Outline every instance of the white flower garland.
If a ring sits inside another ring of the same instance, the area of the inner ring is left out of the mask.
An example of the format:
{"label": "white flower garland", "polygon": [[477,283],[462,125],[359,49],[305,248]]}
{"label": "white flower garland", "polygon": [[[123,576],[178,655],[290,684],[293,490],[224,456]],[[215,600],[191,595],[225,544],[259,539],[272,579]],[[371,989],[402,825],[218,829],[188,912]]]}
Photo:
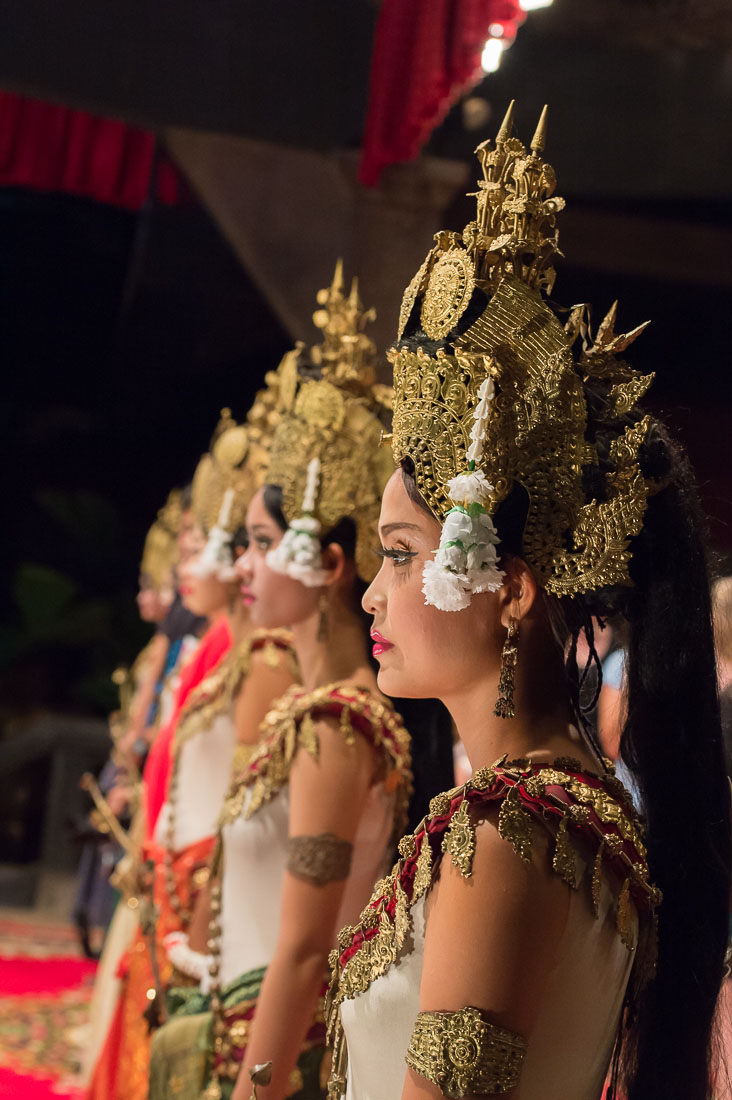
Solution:
{"label": "white flower garland", "polygon": [[306,489],[303,501],[303,515],[292,521],[278,546],[268,552],[266,556],[267,565],[274,571],[292,577],[308,587],[321,587],[327,578],[327,571],[322,568],[321,547],[320,540],[321,524],[313,517],[320,474],[320,460],[316,457],[311,460],[308,466]]}
{"label": "white flower garland", "polygon": [[232,543],[233,533],[228,530],[230,524],[231,512],[235,495],[232,488],[226,490],[220,509],[217,523],[210,530],[206,544],[198,561],[191,567],[191,571],[200,578],[214,576],[220,581],[226,583],[237,579],[237,574],[234,568],[234,559]]}
{"label": "white flower garland", "polygon": [[422,589],[426,603],[444,611],[459,611],[469,606],[472,594],[501,589],[504,573],[497,566],[496,546],[499,540],[493,521],[485,506],[493,489],[483,473],[475,468],[482,458],[486,426],[490,413],[490,404],[496,394],[492,378],[487,377],[480,386],[471,435],[471,444],[467,454],[470,472],[453,477],[447,484],[450,499],[456,504],[446,515],[434,560],[424,565]]}

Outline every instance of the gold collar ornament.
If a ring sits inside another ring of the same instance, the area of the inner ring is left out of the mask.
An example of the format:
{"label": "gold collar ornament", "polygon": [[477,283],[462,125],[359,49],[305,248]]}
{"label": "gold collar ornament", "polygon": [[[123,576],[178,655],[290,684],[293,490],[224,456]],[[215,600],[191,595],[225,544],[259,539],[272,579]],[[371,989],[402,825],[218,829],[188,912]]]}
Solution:
{"label": "gold collar ornament", "polygon": [[[555,194],[555,171],[541,157],[546,135],[546,107],[528,151],[512,133],[513,103],[492,146],[488,140],[475,150],[484,174],[478,185],[476,218],[460,233],[442,232],[403,296],[397,344],[388,353],[394,367],[393,452],[395,461],[413,460],[418,491],[443,527],[439,550],[423,571],[426,602],[446,611],[468,606],[473,593],[500,588],[501,573],[496,566],[497,533],[491,518],[516,485],[524,489],[528,503],[522,553],[547,592],[566,597],[611,585],[629,585],[630,539],[641,530],[648,495],[661,487],[643,478],[637,458],[650,422],[637,405],[654,376],[639,374],[618,357],[645,326],[622,336],[614,334],[615,305],[590,343],[587,306],[575,306],[564,327],[545,299],[554,284],[554,258],[559,254],[556,215],[565,205]],[[602,493],[587,495],[583,484],[600,459],[588,418],[585,384],[591,382],[618,428],[603,461]],[[579,337],[583,343],[575,356],[572,349]]]}
{"label": "gold collar ornament", "polygon": [[325,578],[321,556],[321,538],[345,518],[353,519],[356,529],[356,569],[362,580],[370,581],[376,573],[374,548],[381,495],[393,468],[390,456],[379,446],[393,390],[376,382],[377,349],[363,330],[376,314],[362,306],[355,278],[348,296],[344,295],[342,266],[339,260],[331,287],[320,290],[316,298],[320,308],[313,315],[314,324],[323,332],[323,340],[309,349],[300,343],[281,363],[280,418],[272,445],[266,483],[281,487],[282,509],[289,526],[279,545],[266,556],[270,567],[311,587],[321,586]]}
{"label": "gold collar ornament", "polygon": [[229,409],[223,409],[208,452],[202,456],[193,478],[192,507],[197,521],[208,534],[206,546],[192,570],[200,577],[215,576],[226,583],[236,578],[232,542],[234,533],[244,524],[249,502],[263,483],[273,434],[279,416],[278,405],[282,379],[279,371],[269,371],[265,378],[265,387],[258,392],[244,424],[237,424]]}

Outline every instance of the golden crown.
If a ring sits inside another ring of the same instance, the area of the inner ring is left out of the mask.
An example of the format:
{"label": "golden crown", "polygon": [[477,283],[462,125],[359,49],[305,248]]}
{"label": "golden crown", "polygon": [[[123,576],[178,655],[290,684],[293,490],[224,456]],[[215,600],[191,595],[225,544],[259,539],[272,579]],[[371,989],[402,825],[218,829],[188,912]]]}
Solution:
{"label": "golden crown", "polygon": [[391,457],[379,447],[383,426],[382,418],[391,401],[391,388],[376,383],[377,352],[375,344],[362,330],[375,316],[373,310],[364,310],[354,278],[349,295],[344,294],[342,266],[339,260],[331,286],[319,291],[317,298],[319,308],[312,317],[324,340],[307,350],[302,343],[286,355],[280,367],[280,420],[274,435],[266,481],[283,489],[283,512],[289,524],[301,514],[311,459],[320,459],[318,489],[312,514],[326,534],[343,518],[352,517],[357,527],[356,565],[360,577],[369,581],[376,573],[376,560],[370,550],[375,546],[381,494],[392,469]]}
{"label": "golden crown", "polygon": [[192,490],[192,508],[197,521],[205,531],[209,531],[217,522],[227,490],[234,490],[227,530],[234,532],[243,525],[250,500],[263,483],[269,460],[269,450],[279,415],[279,397],[281,382],[281,371],[269,371],[265,379],[265,387],[258,391],[244,423],[236,423],[229,408],[223,409],[213,434],[209,450],[200,459],[193,477]]}
{"label": "golden crown", "polygon": [[[629,539],[641,529],[648,494],[656,487],[641,476],[637,456],[650,422],[636,405],[652,381],[617,357],[645,326],[619,337],[614,334],[615,305],[599,329],[594,344],[589,343],[587,306],[574,307],[564,327],[541,294],[554,286],[554,259],[559,253],[555,217],[565,202],[554,195],[556,181],[553,169],[541,157],[546,135],[546,107],[528,151],[512,133],[513,103],[492,146],[487,140],[476,151],[484,175],[478,184],[476,217],[460,234],[445,232],[436,235],[434,246],[403,296],[397,345],[388,353],[394,368],[393,454],[397,463],[408,455],[414,463],[418,489],[439,520],[453,507],[446,483],[469,468],[467,457],[480,385],[490,376],[496,389],[486,426],[480,469],[491,486],[485,508],[492,514],[516,484],[524,487],[528,500],[523,553],[549,592],[567,596],[607,585],[628,585]],[[624,422],[611,446],[604,499],[585,499],[583,471],[599,462],[596,446],[587,434],[587,408],[583,382],[597,378],[613,414]],[[572,347],[581,334],[584,344],[576,358]]]}
{"label": "golden crown", "polygon": [[178,561],[178,546],[177,542],[182,516],[182,491],[172,489],[163,508],[159,510],[157,518],[148,531],[145,541],[140,569],[141,573],[149,579],[154,588],[158,589],[172,582],[172,573]]}

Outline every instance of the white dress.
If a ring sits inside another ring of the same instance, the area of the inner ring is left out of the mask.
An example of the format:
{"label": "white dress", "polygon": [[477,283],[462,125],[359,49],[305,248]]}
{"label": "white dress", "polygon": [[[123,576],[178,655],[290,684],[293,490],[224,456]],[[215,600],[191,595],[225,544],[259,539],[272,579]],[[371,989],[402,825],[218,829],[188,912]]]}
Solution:
{"label": "white dress", "polygon": [[[232,761],[236,737],[234,717],[235,702],[229,702],[225,711],[215,716],[210,725],[200,730],[179,747],[178,772],[173,834],[171,849],[178,852],[198,841],[215,834],[220,809],[231,780]],[[171,808],[170,801],[163,804],[156,826],[155,835],[156,843],[167,847]]]}
{"label": "white dress", "polygon": [[[222,830],[224,849],[222,876],[221,951],[220,966],[223,985],[248,972],[268,965],[274,954],[279,927],[281,892],[286,863],[290,800],[289,788],[284,786],[252,817],[240,816]],[[371,789],[367,806],[359,825],[353,852],[351,868],[339,914],[338,927],[356,920],[376,880],[387,870],[391,857],[389,842],[393,828],[395,799],[393,794],[387,794],[381,782]]]}
{"label": "white dress", "polygon": [[371,740],[385,766],[380,770],[387,775],[372,786],[355,838],[349,875],[340,909],[338,925],[356,920],[376,881],[389,866],[395,831],[404,808],[409,777],[408,736],[396,714],[363,689],[344,689],[331,685],[309,693],[294,687],[268,716],[269,732],[252,761],[247,779],[227,801],[223,814],[222,836],[220,973],[222,987],[250,971],[267,966],[273,957],[278,934],[282,887],[286,865],[290,806],[289,771],[299,747],[317,756],[317,741],[312,721],[324,714],[338,717],[346,738],[362,734]]}
{"label": "white dress", "polygon": [[[599,883],[597,915],[588,898],[595,854],[580,829],[574,842],[578,889],[571,889],[563,935],[541,1001],[538,1018],[530,1036],[520,1080],[520,1100],[600,1100],[630,978],[639,955],[639,913],[634,903],[624,909],[626,917],[620,922],[619,896],[624,864],[614,864],[609,853]],[[429,882],[417,887],[418,873],[403,859],[396,867],[398,882],[419,897],[406,907],[409,927],[401,942],[392,947],[397,919],[386,922],[385,935],[379,931],[372,942],[382,941],[381,959],[391,951],[391,959],[382,963],[375,948],[366,964],[367,978],[358,977],[358,954],[347,957],[334,973],[336,1064],[341,1046],[341,1076],[345,1059],[345,1093],[348,1100],[400,1100],[407,1070],[405,1060],[419,1007],[426,927],[429,917]],[[590,808],[594,823],[615,836],[608,824],[618,818],[604,788],[582,787],[578,776],[568,776],[569,806],[576,799]],[[637,881],[631,874],[630,881],[641,900],[649,894],[646,930],[653,925],[649,914],[655,897],[643,876],[647,871],[642,843],[634,824],[625,831],[629,846],[634,835],[638,847],[627,847],[637,868]],[[439,837],[449,836],[450,822],[460,804],[459,794],[471,790],[471,784],[450,793],[452,817],[440,826]],[[380,913],[384,907],[383,898],[396,896],[391,878],[369,904]],[[428,871],[429,881],[442,852],[433,840],[433,865]],[[546,830],[544,848],[553,843],[552,833]],[[552,794],[559,796],[559,786],[552,786]],[[552,774],[560,782],[556,769]]]}

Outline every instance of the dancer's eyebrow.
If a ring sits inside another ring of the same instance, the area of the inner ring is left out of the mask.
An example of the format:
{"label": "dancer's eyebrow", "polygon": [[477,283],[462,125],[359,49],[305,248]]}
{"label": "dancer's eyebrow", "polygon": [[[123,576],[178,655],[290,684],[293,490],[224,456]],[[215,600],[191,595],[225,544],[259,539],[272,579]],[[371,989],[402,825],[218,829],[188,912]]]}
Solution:
{"label": "dancer's eyebrow", "polygon": [[380,529],[380,534],[384,537],[394,532],[395,530],[404,529],[416,531],[420,532],[420,528],[418,525],[402,521],[398,521],[383,525]]}

